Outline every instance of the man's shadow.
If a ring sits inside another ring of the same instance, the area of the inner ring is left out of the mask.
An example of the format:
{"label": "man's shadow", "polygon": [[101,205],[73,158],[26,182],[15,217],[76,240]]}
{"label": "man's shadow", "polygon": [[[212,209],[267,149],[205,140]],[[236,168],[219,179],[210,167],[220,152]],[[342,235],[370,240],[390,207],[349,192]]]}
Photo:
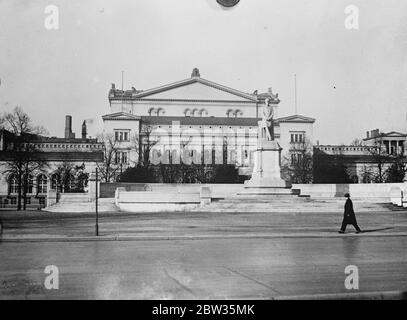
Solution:
{"label": "man's shadow", "polygon": [[386,228],[372,229],[363,229],[363,232],[362,233],[374,232],[378,231],[382,231],[392,229],[394,229],[394,227],[384,227]]}

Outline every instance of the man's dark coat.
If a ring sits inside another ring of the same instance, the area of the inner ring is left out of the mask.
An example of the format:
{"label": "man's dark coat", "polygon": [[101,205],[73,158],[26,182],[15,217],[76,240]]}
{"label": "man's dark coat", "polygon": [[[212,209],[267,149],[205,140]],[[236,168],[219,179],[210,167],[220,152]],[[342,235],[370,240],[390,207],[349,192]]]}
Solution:
{"label": "man's dark coat", "polygon": [[357,224],[356,217],[353,209],[353,205],[352,201],[348,198],[345,203],[344,209],[344,218],[343,222],[347,224]]}

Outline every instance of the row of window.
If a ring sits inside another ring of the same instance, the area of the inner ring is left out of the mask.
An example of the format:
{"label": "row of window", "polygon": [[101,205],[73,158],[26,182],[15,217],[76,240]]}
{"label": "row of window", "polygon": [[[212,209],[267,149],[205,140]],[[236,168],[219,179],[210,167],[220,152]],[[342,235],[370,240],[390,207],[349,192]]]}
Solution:
{"label": "row of window", "polygon": [[184,115],[187,117],[195,117],[199,116],[200,117],[204,116],[208,116],[208,111],[205,109],[204,108],[200,109],[196,108],[194,109],[186,108],[184,111]]}
{"label": "row of window", "polygon": [[[75,149],[79,148],[81,149],[90,148],[94,148],[98,149],[103,147],[102,146],[97,144],[34,144],[32,145],[38,148],[60,148],[71,149],[75,148]],[[13,143],[11,143],[7,145],[11,150],[13,147]]]}
{"label": "row of window", "polygon": [[130,130],[116,130],[115,133],[115,141],[120,141],[118,142],[125,141],[130,141]]}
{"label": "row of window", "polygon": [[243,116],[243,112],[239,109],[230,109],[226,111],[226,116],[229,117],[233,117],[237,118],[239,116]]}
{"label": "row of window", "polygon": [[[208,109],[202,108],[201,109],[197,108],[192,109],[190,108],[186,108],[183,113],[184,113],[184,116],[189,117],[199,117],[208,116],[209,114],[207,110]],[[157,108],[151,107],[148,111],[149,116],[162,116],[165,114],[165,110],[162,108]],[[243,112],[239,109],[230,109],[226,111],[226,116],[229,117],[234,117],[243,116]]]}
{"label": "row of window", "polygon": [[[36,181],[37,193],[47,193],[47,177],[43,174],[39,174],[41,175],[37,176]],[[14,193],[18,193],[18,179],[13,174],[9,179],[9,193],[13,194]],[[27,181],[27,193],[33,193],[34,183],[34,177],[30,175],[26,181]]]}
{"label": "row of window", "polygon": [[[15,196],[13,197],[1,199],[0,197],[0,205],[3,206],[12,205],[16,205],[17,203],[17,197]],[[35,200],[33,201],[38,201],[38,203],[41,207],[45,207],[45,197],[43,196],[36,198],[39,200]],[[28,205],[32,203],[31,199],[33,199],[29,196],[28,196],[23,199],[24,203]]]}
{"label": "row of window", "polygon": [[[128,129],[124,130],[115,130],[115,141],[124,142],[129,142],[130,140],[130,130]],[[301,132],[297,133],[290,133],[290,142],[293,143],[301,143],[305,142],[305,134],[304,132]]]}
{"label": "row of window", "polygon": [[[83,191],[87,185],[88,175],[84,173],[76,177],[72,174],[62,177],[57,173],[55,173],[50,177],[51,189],[57,189],[62,192]],[[26,194],[34,194],[34,186],[37,194],[43,194],[47,193],[48,187],[48,180],[47,176],[43,174],[39,174],[35,179],[31,174],[28,178],[22,179],[26,181]],[[17,194],[19,187],[18,179],[15,175],[11,175],[8,180],[9,186],[9,194]]]}

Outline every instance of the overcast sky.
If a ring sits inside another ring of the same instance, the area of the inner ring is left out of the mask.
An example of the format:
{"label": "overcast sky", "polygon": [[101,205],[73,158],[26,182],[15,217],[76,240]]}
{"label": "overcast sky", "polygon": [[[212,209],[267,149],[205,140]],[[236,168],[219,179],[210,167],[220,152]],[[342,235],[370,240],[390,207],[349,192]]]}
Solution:
{"label": "overcast sky", "polygon": [[[44,125],[52,135],[63,136],[65,114],[72,114],[76,134],[80,136],[80,124],[85,119],[94,118],[100,122],[101,115],[110,113],[107,95],[112,82],[121,88],[121,70],[125,70],[124,83],[125,88],[147,89],[190,77],[193,68],[198,67],[203,78],[246,92],[265,91],[271,86],[281,99],[279,116],[294,114],[294,86],[293,75],[297,73],[298,114],[316,118],[314,138],[322,144],[348,143],[356,137],[364,137],[366,130],[377,128],[387,131],[407,131],[407,0],[328,1],[322,0],[242,0],[235,8],[224,10],[213,0],[50,0],[44,1],[0,0],[0,109],[10,110],[16,105],[22,106],[36,123]],[[344,25],[345,17],[344,8],[350,4],[356,5],[360,11],[359,30],[347,30]],[[59,8],[59,30],[48,30],[44,27],[45,7],[52,4]]]}

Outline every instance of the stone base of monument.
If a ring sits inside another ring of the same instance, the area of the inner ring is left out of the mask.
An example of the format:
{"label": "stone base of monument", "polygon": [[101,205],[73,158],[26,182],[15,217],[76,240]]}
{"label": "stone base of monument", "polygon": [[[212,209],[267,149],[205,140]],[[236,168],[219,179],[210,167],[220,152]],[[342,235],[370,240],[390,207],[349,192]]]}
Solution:
{"label": "stone base of monument", "polygon": [[277,141],[259,140],[258,143],[257,149],[254,154],[254,166],[251,179],[246,181],[244,185],[245,189],[258,188],[266,188],[270,190],[267,192],[280,193],[290,192],[291,185],[281,178],[281,170],[280,166],[281,158],[281,151],[282,149]]}

